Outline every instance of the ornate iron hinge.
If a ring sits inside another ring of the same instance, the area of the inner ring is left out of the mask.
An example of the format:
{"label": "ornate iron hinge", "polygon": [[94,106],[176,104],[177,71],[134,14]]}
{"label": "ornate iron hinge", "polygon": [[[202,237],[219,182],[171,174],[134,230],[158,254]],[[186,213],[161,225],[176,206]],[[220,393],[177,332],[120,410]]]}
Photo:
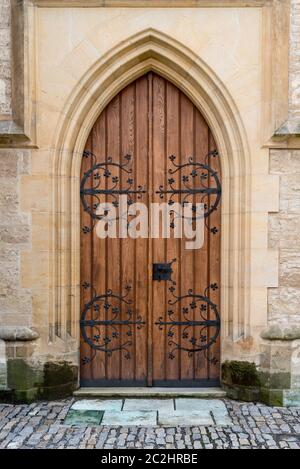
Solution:
{"label": "ornate iron hinge", "polygon": [[[90,363],[95,357],[97,352],[103,352],[109,356],[114,352],[123,350],[125,359],[130,359],[131,355],[129,349],[132,345],[132,340],[129,338],[133,336],[133,331],[132,326],[136,326],[140,330],[145,323],[142,318],[131,309],[132,301],[128,296],[131,290],[131,285],[125,288],[126,293],[122,296],[115,294],[110,289],[105,293],[100,295],[96,293],[95,289],[88,282],[84,282],[83,286],[84,290],[91,290],[92,297],[90,301],[86,303],[81,314],[80,326],[82,335],[84,342],[89,345],[93,352],[91,357],[86,356],[82,358],[83,365]],[[118,328],[123,326],[127,328],[125,334],[129,339],[122,342]],[[121,314],[127,316],[127,319],[121,319]],[[87,319],[87,315],[93,315],[92,319]],[[111,319],[106,319],[109,314]]]}
{"label": "ornate iron hinge", "polygon": [[[138,199],[146,192],[141,185],[134,189],[134,180],[130,175],[126,181],[127,187],[120,187],[120,176],[113,172],[113,167],[119,172],[131,175],[133,169],[128,166],[132,158],[131,154],[125,155],[123,164],[113,162],[110,157],[104,162],[96,163],[97,158],[91,151],[86,151],[82,154],[84,158],[89,158],[93,160],[93,165],[89,170],[85,172],[80,185],[80,195],[82,204],[85,212],[89,214],[93,221],[92,226],[85,226],[81,229],[85,234],[90,233],[94,228],[96,222],[108,214],[105,210],[103,213],[97,213],[100,203],[107,203],[108,199],[116,209],[119,205],[118,195],[128,195],[127,204],[130,205],[133,203],[133,196],[136,195]],[[120,218],[119,215],[115,220]]]}
{"label": "ornate iron hinge", "polygon": [[[184,207],[189,201],[192,205],[192,209],[194,214],[190,220],[196,220],[200,216],[196,214],[195,197],[200,195],[200,201],[204,206],[204,212],[202,216],[205,218],[206,227],[215,235],[218,231],[217,227],[208,227],[207,220],[211,213],[217,210],[219,204],[221,199],[222,189],[219,177],[217,172],[209,166],[209,159],[219,157],[216,149],[207,154],[206,158],[207,164],[196,162],[191,156],[186,163],[180,164],[176,164],[176,156],[172,155],[168,158],[171,162],[172,166],[168,171],[171,176],[168,180],[168,189],[161,185],[156,192],[162,199],[167,195],[171,195],[167,203],[171,206],[175,204],[175,195],[182,195],[184,198],[178,202]],[[174,187],[175,182],[174,175],[180,171],[180,187]],[[174,218],[171,223],[171,228],[174,228],[174,219],[184,217],[174,211]]]}
{"label": "ornate iron hinge", "polygon": [[[203,295],[196,294],[190,289],[187,294],[180,296],[176,296],[176,283],[172,282],[169,291],[173,298],[168,300],[169,308],[167,314],[169,320],[165,320],[162,316],[154,323],[162,330],[167,327],[168,344],[171,349],[168,355],[170,360],[175,358],[175,351],[185,351],[190,356],[198,352],[203,352],[206,359],[212,364],[217,364],[218,360],[214,357],[208,355],[209,350],[219,337],[221,324],[217,305],[211,301],[209,292],[218,290],[218,284],[212,284],[207,287]],[[178,334],[178,340],[175,340],[175,328],[180,327]],[[199,319],[191,319],[191,316],[195,317],[195,314],[199,315]],[[175,319],[177,314],[181,315],[181,319]],[[196,334],[195,327],[199,328]],[[208,317],[214,316],[214,320]]]}

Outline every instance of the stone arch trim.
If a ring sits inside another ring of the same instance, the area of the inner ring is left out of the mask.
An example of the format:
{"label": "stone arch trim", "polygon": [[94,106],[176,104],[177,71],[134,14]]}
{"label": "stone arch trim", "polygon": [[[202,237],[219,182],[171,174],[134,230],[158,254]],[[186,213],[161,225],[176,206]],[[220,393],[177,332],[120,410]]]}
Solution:
{"label": "stone arch trim", "polygon": [[223,326],[224,357],[234,357],[234,343],[241,338],[246,338],[252,335],[251,305],[252,291],[251,269],[253,262],[251,258],[251,157],[246,134],[237,106],[222,82],[208,66],[190,50],[178,42],[154,29],[148,29],[126,40],[111,50],[89,69],[67,100],[64,113],[58,125],[54,147],[52,174],[53,178],[53,218],[52,247],[54,256],[51,268],[52,285],[56,285],[51,301],[49,322],[51,341],[63,342],[65,350],[69,350],[72,342],[76,348],[79,343],[80,266],[79,199],[79,178],[82,154],[87,138],[96,119],[111,99],[125,86],[151,69],[166,78],[183,91],[200,110],[213,132],[221,154],[224,192],[222,215],[222,269],[221,278],[222,296],[221,303]]}

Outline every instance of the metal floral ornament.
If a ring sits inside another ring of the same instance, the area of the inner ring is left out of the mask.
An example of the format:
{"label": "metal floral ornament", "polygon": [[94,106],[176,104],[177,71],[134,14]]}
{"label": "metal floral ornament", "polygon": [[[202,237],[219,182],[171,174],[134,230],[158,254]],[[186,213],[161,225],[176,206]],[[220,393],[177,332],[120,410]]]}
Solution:
{"label": "metal floral ornament", "polygon": [[[82,357],[82,364],[85,365],[91,362],[95,357],[98,352],[103,352],[110,356],[114,352],[123,350],[125,359],[131,359],[130,347],[132,346],[132,340],[133,332],[132,327],[135,326],[139,329],[145,324],[141,316],[135,313],[131,306],[133,302],[129,297],[131,286],[125,286],[125,294],[121,296],[116,294],[111,290],[99,295],[89,282],[84,282],[83,285],[84,290],[90,290],[92,295],[91,300],[85,305],[81,314],[80,327],[83,340],[87,343],[92,350],[92,355]],[[119,328],[124,326],[128,340],[122,341]]]}

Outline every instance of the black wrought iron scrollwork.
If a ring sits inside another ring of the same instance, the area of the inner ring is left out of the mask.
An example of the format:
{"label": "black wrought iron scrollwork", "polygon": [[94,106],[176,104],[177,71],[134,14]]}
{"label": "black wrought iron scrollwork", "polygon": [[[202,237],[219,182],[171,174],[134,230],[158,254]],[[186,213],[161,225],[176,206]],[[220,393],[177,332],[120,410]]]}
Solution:
{"label": "black wrought iron scrollwork", "polygon": [[[98,352],[103,352],[110,356],[114,352],[123,350],[125,359],[130,359],[131,355],[129,348],[132,346],[133,326],[140,330],[145,323],[141,316],[136,314],[131,307],[133,301],[128,298],[132,286],[126,286],[124,296],[114,294],[112,290],[109,290],[103,294],[99,295],[91,285],[90,283],[84,281],[83,286],[84,290],[91,290],[92,294],[91,300],[85,304],[84,308],[81,314],[80,326],[83,339],[91,348],[93,352],[91,356],[86,356],[82,358],[82,365],[90,363],[95,357]],[[127,329],[125,333],[128,339],[123,342],[117,326],[125,326]],[[123,315],[126,319],[121,318],[123,307]],[[90,319],[86,318],[90,315]],[[109,319],[106,318],[110,315]]]}
{"label": "black wrought iron scrollwork", "polygon": [[[104,210],[103,213],[98,213],[99,204],[109,202],[117,209],[119,205],[118,195],[127,195],[127,204],[130,205],[134,202],[133,197],[135,194],[140,199],[145,191],[142,186],[134,187],[134,181],[131,175],[133,169],[129,166],[132,156],[128,154],[124,156],[124,163],[115,163],[110,157],[104,162],[97,163],[97,157],[91,151],[84,151],[83,158],[90,158],[93,162],[92,166],[89,170],[85,172],[80,185],[80,196],[84,211],[89,214],[93,221],[92,226],[85,226],[81,229],[85,234],[90,233],[94,228],[97,221],[108,215],[108,210]],[[116,169],[118,173],[128,173],[128,178],[126,181],[126,187],[120,187],[120,176],[112,170]],[[111,218],[110,221],[116,220],[120,218],[122,214],[115,218]]]}
{"label": "black wrought iron scrollwork", "polygon": [[[190,356],[198,352],[203,352],[205,357],[212,365],[216,365],[218,361],[216,357],[210,357],[208,351],[217,340],[220,333],[220,318],[217,306],[209,297],[209,291],[214,291],[218,289],[218,285],[214,283],[208,286],[203,295],[195,294],[191,288],[186,295],[180,296],[176,296],[176,283],[172,281],[172,285],[169,288],[172,298],[168,300],[169,309],[167,313],[168,321],[161,316],[155,324],[162,330],[167,327],[168,344],[171,349],[168,355],[170,359],[174,359],[176,350],[185,351]],[[176,320],[176,314],[177,304],[181,313],[181,320]],[[178,334],[178,340],[175,339],[175,328],[180,327]],[[197,313],[199,319],[191,319],[190,315],[194,318]]]}
{"label": "black wrought iron scrollwork", "polygon": [[[172,166],[168,171],[171,177],[168,180],[168,189],[161,185],[156,193],[160,195],[160,198],[164,198],[166,194],[169,195],[168,205],[172,206],[176,203],[174,199],[176,195],[182,195],[183,199],[179,202],[183,208],[188,203],[192,203],[192,211],[193,215],[189,218],[193,221],[197,219],[201,216],[204,217],[206,225],[214,235],[218,232],[217,227],[208,227],[207,222],[208,217],[217,209],[221,199],[222,189],[219,177],[218,172],[209,166],[209,158],[215,158],[219,156],[217,150],[213,150],[206,155],[206,164],[201,163],[194,161],[193,157],[189,157],[187,162],[180,164],[176,164],[176,156],[172,155],[168,158],[171,162]],[[200,195],[200,201],[204,206],[204,211],[199,217],[195,203],[195,196]],[[173,176],[180,171],[180,187],[175,187],[175,180]],[[174,211],[175,218],[178,217],[183,218],[183,216],[178,214]],[[171,228],[174,228],[174,219],[171,223]]]}

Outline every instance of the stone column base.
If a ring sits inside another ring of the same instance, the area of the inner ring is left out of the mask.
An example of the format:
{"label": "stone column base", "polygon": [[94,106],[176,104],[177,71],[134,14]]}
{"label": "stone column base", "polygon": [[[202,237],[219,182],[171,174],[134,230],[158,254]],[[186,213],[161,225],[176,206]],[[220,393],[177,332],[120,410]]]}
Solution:
{"label": "stone column base", "polygon": [[222,369],[222,380],[224,388],[229,398],[245,401],[261,402],[273,406],[298,406],[300,403],[300,327],[291,325],[288,327],[272,326],[262,333],[261,354],[260,366],[256,366],[254,363],[243,361],[228,361],[223,364]]}
{"label": "stone column base", "polygon": [[72,363],[76,363],[76,357],[58,359],[50,356],[33,358],[36,353],[36,345],[39,338],[38,334],[34,331],[26,327],[0,327],[0,401],[19,403],[24,402],[26,403],[42,399],[47,400],[69,397],[77,387],[78,379],[78,366]]}
{"label": "stone column base", "polygon": [[6,402],[21,403],[27,403],[39,400],[53,400],[72,396],[73,392],[77,387],[78,375],[78,368],[68,361],[51,361],[44,363],[16,358],[18,359],[8,359],[7,366],[7,379],[8,389],[0,392],[0,400],[5,400]]}

